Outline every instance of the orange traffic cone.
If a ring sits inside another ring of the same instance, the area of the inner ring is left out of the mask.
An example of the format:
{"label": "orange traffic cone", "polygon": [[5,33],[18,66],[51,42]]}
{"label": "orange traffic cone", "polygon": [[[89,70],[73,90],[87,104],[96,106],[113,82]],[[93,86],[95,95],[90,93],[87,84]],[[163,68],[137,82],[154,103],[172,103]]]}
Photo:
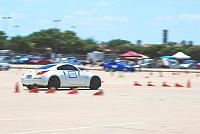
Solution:
{"label": "orange traffic cone", "polygon": [[15,89],[15,93],[20,93],[19,84],[20,83],[16,82]]}
{"label": "orange traffic cone", "polygon": [[191,88],[191,81],[189,79],[187,82],[187,88]]}
{"label": "orange traffic cone", "polygon": [[66,94],[77,94],[78,92],[77,93],[77,88],[71,88],[73,89]]}
{"label": "orange traffic cone", "polygon": [[163,82],[162,87],[172,87],[166,83],[168,82]]}
{"label": "orange traffic cone", "polygon": [[184,87],[184,86],[176,82],[175,85],[175,87]]}
{"label": "orange traffic cone", "polygon": [[151,81],[150,80],[147,84],[147,86],[155,86],[154,83],[153,85]]}
{"label": "orange traffic cone", "polygon": [[143,86],[140,84],[136,81],[135,80],[133,85],[136,86]]}
{"label": "orange traffic cone", "polygon": [[98,89],[100,90],[92,95],[96,96],[102,96],[104,93],[102,89]]}
{"label": "orange traffic cone", "polygon": [[55,93],[56,89],[55,87],[49,87],[47,91],[45,92],[48,93]]}
{"label": "orange traffic cone", "polygon": [[36,86],[35,86],[29,90],[29,93],[38,93],[39,92],[39,88]]}

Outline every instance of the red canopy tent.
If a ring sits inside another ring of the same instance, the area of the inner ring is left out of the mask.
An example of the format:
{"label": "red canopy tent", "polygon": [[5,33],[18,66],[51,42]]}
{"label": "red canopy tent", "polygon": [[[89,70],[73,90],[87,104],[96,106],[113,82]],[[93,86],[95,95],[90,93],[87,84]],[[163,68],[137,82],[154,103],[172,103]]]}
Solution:
{"label": "red canopy tent", "polygon": [[136,52],[132,51],[127,51],[129,52],[126,52],[122,54],[118,55],[121,57],[142,57],[142,55]]}

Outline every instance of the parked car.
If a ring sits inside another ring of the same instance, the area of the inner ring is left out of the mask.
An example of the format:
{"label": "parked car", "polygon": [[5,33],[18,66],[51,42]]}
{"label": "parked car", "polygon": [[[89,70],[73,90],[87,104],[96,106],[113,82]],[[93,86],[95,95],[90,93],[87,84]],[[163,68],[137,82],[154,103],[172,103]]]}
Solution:
{"label": "parked car", "polygon": [[28,55],[25,54],[19,54],[15,55],[12,59],[11,57],[10,63],[12,64],[16,64],[20,63],[20,60],[18,59],[21,59],[26,56]]}
{"label": "parked car", "polygon": [[135,71],[135,67],[134,69],[133,65],[127,63],[123,61],[115,60],[113,61],[104,63],[103,66],[104,70],[107,71],[111,70],[114,71],[128,71],[132,72]]}
{"label": "parked car", "polygon": [[29,89],[30,89],[34,86],[43,87],[53,87],[57,88],[62,87],[86,87],[94,90],[99,88],[101,85],[101,80],[99,76],[95,74],[89,72],[83,71],[73,65],[65,63],[61,63],[57,64],[48,64],[33,70],[29,70],[24,73],[21,79],[22,84],[28,88]]}
{"label": "parked car", "polygon": [[178,66],[179,62],[174,58],[175,59],[171,58],[161,58],[160,65],[159,64],[160,67],[169,68],[178,68]]}
{"label": "parked car", "polygon": [[200,69],[200,63],[197,63],[197,69]]}
{"label": "parked car", "polygon": [[73,57],[67,57],[67,58],[64,62],[64,63],[68,63],[74,65],[81,65],[81,63],[77,58]]}
{"label": "parked car", "polygon": [[0,60],[0,70],[9,70],[10,68],[10,64],[3,60]]}
{"label": "parked car", "polygon": [[153,65],[153,59],[141,59],[143,60],[138,60],[138,62],[137,63],[141,66],[139,67],[146,68],[152,68],[153,67],[152,63]]}
{"label": "parked car", "polygon": [[19,55],[15,57],[10,61],[10,63],[15,64],[25,64],[34,56],[30,55]]}
{"label": "parked car", "polygon": [[195,60],[184,60],[180,65],[179,63],[179,68],[184,69],[197,69],[198,68],[198,64],[199,62]]}
{"label": "parked car", "polygon": [[34,58],[29,58],[31,59],[26,62],[29,64],[41,64],[39,65],[49,64],[53,62],[49,59],[45,57],[32,57]]}

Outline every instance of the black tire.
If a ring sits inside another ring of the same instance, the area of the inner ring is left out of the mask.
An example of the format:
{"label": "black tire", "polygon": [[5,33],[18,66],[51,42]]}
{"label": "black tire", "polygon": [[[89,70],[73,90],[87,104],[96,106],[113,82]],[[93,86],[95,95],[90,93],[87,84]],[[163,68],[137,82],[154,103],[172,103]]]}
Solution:
{"label": "black tire", "polygon": [[92,77],[92,79],[90,81],[90,87],[88,87],[92,90],[97,90],[100,86],[101,88],[101,79],[99,77],[95,76],[96,77]]}
{"label": "black tire", "polygon": [[60,81],[58,77],[52,77],[49,79],[48,86],[49,87],[53,87],[57,89],[60,87]]}

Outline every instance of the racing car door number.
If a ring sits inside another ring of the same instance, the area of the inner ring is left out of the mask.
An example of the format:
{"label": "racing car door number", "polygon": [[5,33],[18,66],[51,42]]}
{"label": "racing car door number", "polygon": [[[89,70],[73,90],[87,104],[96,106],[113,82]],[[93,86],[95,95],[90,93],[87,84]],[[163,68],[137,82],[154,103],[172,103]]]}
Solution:
{"label": "racing car door number", "polygon": [[77,75],[75,71],[68,71],[68,74],[69,78],[77,78]]}

